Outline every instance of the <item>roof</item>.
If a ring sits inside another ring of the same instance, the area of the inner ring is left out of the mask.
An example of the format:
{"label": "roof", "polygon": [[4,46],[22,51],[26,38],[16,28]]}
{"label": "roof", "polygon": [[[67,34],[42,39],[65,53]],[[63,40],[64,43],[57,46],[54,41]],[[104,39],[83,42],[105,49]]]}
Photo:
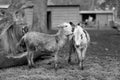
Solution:
{"label": "roof", "polygon": [[8,8],[9,6],[9,4],[5,4],[7,5],[0,5],[0,8]]}
{"label": "roof", "polygon": [[100,10],[102,11],[81,11],[78,13],[83,14],[109,14],[107,13],[113,14],[113,11],[112,10],[106,11]]}
{"label": "roof", "polygon": [[[49,5],[55,5],[54,7],[58,7],[56,5],[60,5],[59,7],[63,6],[63,5],[72,5],[71,7],[73,7],[73,5],[80,5],[80,10],[89,10],[91,8],[92,2],[93,0],[48,0],[48,3],[47,4],[50,7]],[[94,4],[96,4],[96,2],[97,0],[94,0]],[[53,7],[53,6],[52,6]],[[65,6],[64,7],[65,7]],[[66,6],[67,7],[67,6]],[[75,7],[75,6],[74,7]]]}
{"label": "roof", "polygon": [[80,5],[48,5],[48,7],[80,7]]}

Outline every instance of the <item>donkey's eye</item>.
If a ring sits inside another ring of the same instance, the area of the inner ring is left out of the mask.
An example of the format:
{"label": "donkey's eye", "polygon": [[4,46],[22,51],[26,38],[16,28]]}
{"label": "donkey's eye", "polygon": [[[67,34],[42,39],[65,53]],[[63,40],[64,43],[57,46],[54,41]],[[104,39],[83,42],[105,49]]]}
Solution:
{"label": "donkey's eye", "polygon": [[81,39],[83,39],[83,35],[81,33]]}
{"label": "donkey's eye", "polygon": [[66,25],[65,27],[67,27]]}

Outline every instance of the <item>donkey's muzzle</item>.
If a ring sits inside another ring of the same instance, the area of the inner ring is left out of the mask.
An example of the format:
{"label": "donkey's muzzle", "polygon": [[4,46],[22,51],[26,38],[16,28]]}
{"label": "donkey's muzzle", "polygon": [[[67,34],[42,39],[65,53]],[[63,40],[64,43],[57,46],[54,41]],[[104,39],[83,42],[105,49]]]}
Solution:
{"label": "donkey's muzzle", "polygon": [[80,45],[76,45],[76,48],[79,48]]}

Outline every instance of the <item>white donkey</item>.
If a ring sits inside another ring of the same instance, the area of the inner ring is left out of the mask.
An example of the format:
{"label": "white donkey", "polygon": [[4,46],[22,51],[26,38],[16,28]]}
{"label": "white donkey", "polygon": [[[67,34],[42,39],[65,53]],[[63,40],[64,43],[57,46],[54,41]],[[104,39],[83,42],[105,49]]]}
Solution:
{"label": "white donkey", "polygon": [[83,25],[82,24],[76,25],[75,24],[74,26],[72,22],[71,25],[73,25],[73,27],[74,31],[73,29],[73,37],[71,38],[70,45],[70,50],[69,55],[68,62],[71,62],[71,53],[74,52],[72,51],[77,52],[78,56],[79,64],[80,67],[83,71],[83,61],[84,61],[87,48],[90,42],[90,37],[88,33],[85,29],[82,28]]}

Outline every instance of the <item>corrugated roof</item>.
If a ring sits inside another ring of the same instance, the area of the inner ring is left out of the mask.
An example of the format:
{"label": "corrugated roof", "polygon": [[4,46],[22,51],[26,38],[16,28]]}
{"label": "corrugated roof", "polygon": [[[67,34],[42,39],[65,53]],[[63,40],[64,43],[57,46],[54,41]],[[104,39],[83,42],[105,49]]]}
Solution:
{"label": "corrugated roof", "polygon": [[5,4],[7,5],[0,5],[0,8],[8,8],[9,6],[9,4]]}
{"label": "corrugated roof", "polygon": [[102,11],[81,11],[78,13],[83,14],[87,14],[96,13],[100,14],[101,13],[112,13],[113,15],[113,11],[112,10],[106,11],[100,10]]}
{"label": "corrugated roof", "polygon": [[[93,0],[48,0],[48,5],[47,3],[48,7],[50,5],[56,5],[54,6],[61,5],[59,6],[64,5],[62,6],[67,5],[80,5],[80,10],[89,10],[91,7],[91,1]],[[97,0],[95,0],[95,1],[96,1]]]}

